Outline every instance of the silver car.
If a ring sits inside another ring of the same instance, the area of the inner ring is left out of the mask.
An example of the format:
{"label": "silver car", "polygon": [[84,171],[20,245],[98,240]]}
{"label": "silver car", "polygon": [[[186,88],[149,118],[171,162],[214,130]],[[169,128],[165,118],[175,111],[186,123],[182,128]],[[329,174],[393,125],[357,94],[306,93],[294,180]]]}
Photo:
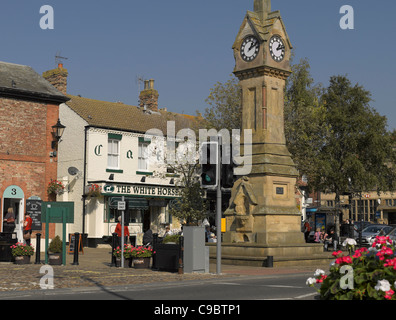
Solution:
{"label": "silver car", "polygon": [[395,227],[387,234],[385,235],[388,236],[389,236],[391,240],[395,243],[396,241],[396,227]]}
{"label": "silver car", "polygon": [[[374,224],[368,226],[362,230],[362,241],[361,245],[364,246],[371,246],[374,241],[375,237],[379,235],[385,235],[390,232],[393,228],[393,226],[386,225],[380,224]],[[359,237],[357,237],[356,240],[359,245]]]}

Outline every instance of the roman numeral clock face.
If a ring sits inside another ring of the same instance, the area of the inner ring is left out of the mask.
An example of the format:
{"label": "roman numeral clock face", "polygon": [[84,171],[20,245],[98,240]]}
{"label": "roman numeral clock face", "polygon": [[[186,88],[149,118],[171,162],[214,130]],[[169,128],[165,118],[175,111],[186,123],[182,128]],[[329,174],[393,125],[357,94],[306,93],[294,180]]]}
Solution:
{"label": "roman numeral clock face", "polygon": [[285,55],[285,46],[283,41],[281,37],[276,35],[270,39],[269,48],[271,57],[277,62],[281,62],[284,59]]}
{"label": "roman numeral clock face", "polygon": [[249,36],[244,39],[244,40],[241,46],[241,51],[240,49],[241,56],[243,60],[249,62],[254,60],[257,56],[259,52],[260,46],[258,39],[254,36]]}

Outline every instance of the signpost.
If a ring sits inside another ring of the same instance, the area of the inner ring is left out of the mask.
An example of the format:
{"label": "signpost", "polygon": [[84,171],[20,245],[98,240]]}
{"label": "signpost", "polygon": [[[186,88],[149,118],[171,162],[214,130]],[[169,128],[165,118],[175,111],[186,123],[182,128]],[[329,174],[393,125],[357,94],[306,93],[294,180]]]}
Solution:
{"label": "signpost", "polygon": [[74,223],[74,202],[43,202],[41,214],[42,214],[42,218],[45,222],[45,264],[48,264],[48,257],[47,250],[48,252],[49,232],[49,223],[62,223],[62,264],[66,266],[66,223]]}
{"label": "signpost", "polygon": [[117,209],[122,212],[121,217],[121,268],[124,268],[124,211],[126,208],[125,198],[126,197],[122,196],[122,201],[119,201],[117,204]]}

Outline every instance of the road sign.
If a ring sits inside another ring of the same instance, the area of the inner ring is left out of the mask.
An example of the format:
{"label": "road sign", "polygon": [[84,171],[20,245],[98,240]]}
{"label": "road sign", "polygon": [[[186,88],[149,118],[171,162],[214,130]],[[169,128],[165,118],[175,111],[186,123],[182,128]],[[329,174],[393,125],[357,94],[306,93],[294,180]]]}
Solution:
{"label": "road sign", "polygon": [[126,202],[124,201],[118,201],[117,205],[117,209],[120,211],[124,211],[126,208]]}

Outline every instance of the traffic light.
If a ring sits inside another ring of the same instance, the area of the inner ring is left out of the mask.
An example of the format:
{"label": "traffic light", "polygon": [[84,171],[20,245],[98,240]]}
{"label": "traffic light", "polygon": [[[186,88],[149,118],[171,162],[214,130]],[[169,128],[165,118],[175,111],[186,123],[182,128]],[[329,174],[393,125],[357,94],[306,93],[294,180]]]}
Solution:
{"label": "traffic light", "polygon": [[204,142],[201,147],[200,162],[202,170],[201,177],[201,186],[204,188],[213,188],[217,187],[218,177],[219,172],[218,167],[218,142]]}
{"label": "traffic light", "polygon": [[[232,149],[231,145],[223,145],[222,148],[222,154],[221,175],[221,187],[224,188],[232,188],[234,183],[234,167],[237,167],[234,163],[232,153]],[[230,162],[228,163],[223,163],[225,162]]]}

